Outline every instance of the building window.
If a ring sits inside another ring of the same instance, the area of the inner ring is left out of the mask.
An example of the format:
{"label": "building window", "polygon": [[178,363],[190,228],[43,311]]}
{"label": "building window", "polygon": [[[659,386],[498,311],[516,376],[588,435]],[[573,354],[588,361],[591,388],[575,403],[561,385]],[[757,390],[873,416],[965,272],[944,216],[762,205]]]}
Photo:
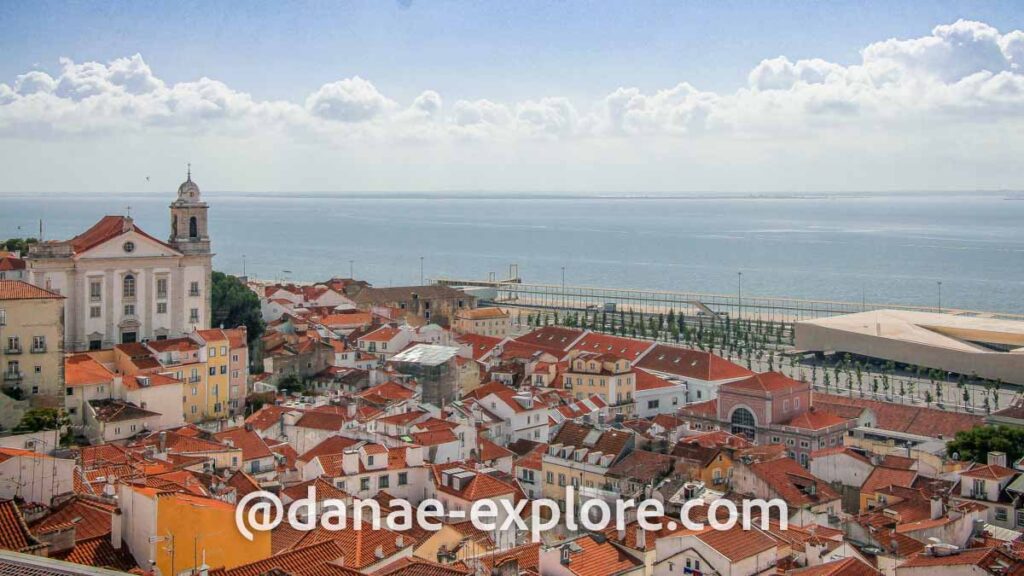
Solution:
{"label": "building window", "polygon": [[46,349],[46,341],[45,336],[34,336],[33,339],[32,352],[44,352]]}
{"label": "building window", "polygon": [[166,314],[167,312],[167,303],[165,302],[158,302],[156,308],[156,312],[159,314]]}
{"label": "building window", "polygon": [[1004,507],[995,507],[995,521],[1005,522],[1007,519],[1007,509]]}
{"label": "building window", "polygon": [[100,280],[91,280],[90,283],[90,300],[94,301],[98,301],[102,299],[102,284]]}
{"label": "building window", "polygon": [[156,290],[158,299],[163,299],[167,298],[168,292],[168,282],[166,278],[159,278],[156,282]]}
{"label": "building window", "polygon": [[752,413],[748,410],[744,408],[737,408],[733,413],[731,419],[731,431],[733,434],[742,435],[751,439],[755,438],[756,432],[756,421]]}
{"label": "building window", "polygon": [[397,483],[400,487],[408,484],[408,472],[399,472],[398,475]]}
{"label": "building window", "polygon": [[20,340],[19,336],[10,336],[7,340],[7,344],[6,353],[18,353],[21,351]]}
{"label": "building window", "polygon": [[198,230],[197,217],[193,216],[189,218],[189,238],[198,238]]}
{"label": "building window", "polygon": [[389,475],[384,475],[379,477],[378,482],[378,487],[381,489],[389,488]]}
{"label": "building window", "polygon": [[199,282],[193,282],[190,283],[189,295],[194,297],[195,296],[199,296],[200,292],[199,286]]}
{"label": "building window", "polygon": [[659,400],[655,399],[656,400],[652,400],[648,401],[648,409],[655,409],[659,408]]}
{"label": "building window", "polygon": [[102,350],[102,340],[89,340],[89,350],[93,351]]}
{"label": "building window", "polygon": [[5,326],[6,324],[6,312],[4,309],[0,309],[0,326]]}
{"label": "building window", "polygon": [[134,316],[135,314],[135,305],[133,304],[125,304],[124,307],[124,315],[127,316]]}
{"label": "building window", "polygon": [[101,316],[101,307],[99,306],[91,306],[90,309],[90,318],[100,318]]}
{"label": "building window", "polygon": [[122,294],[124,298],[134,298],[136,295],[136,285],[135,278],[132,274],[127,274],[123,279],[123,285]]}
{"label": "building window", "polygon": [[370,486],[370,479],[367,477],[365,477],[360,479],[360,489],[361,491],[365,491],[369,490]]}

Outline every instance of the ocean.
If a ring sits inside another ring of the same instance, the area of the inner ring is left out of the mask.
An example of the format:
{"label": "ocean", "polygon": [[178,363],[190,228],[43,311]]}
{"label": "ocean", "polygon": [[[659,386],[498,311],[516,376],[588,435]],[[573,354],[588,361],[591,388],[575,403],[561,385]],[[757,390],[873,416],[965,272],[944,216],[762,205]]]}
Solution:
{"label": "ocean", "polygon": [[[350,262],[356,276],[381,286],[419,283],[421,256],[425,277],[485,278],[491,273],[502,279],[514,263],[524,281],[559,283],[564,266],[566,284],[708,292],[734,294],[741,271],[743,294],[878,303],[935,305],[952,308],[1024,313],[1024,196],[1016,193],[948,193],[749,195],[578,195],[437,193],[433,194],[251,194],[203,191],[209,206],[215,269],[240,275],[244,267],[250,277],[304,281],[349,275]],[[68,238],[84,230],[103,215],[131,213],[139,227],[161,239],[169,234],[168,206],[175,191],[161,193],[90,195],[0,195],[0,238],[35,235],[41,218],[46,238]]]}

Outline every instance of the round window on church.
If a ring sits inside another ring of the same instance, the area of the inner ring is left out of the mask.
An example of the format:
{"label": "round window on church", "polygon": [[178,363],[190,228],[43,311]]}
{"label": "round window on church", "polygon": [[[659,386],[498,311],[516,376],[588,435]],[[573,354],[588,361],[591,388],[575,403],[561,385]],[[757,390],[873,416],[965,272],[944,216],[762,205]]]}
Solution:
{"label": "round window on church", "polygon": [[123,249],[126,253],[130,253],[134,251],[135,247],[134,243],[130,241],[123,243]]}

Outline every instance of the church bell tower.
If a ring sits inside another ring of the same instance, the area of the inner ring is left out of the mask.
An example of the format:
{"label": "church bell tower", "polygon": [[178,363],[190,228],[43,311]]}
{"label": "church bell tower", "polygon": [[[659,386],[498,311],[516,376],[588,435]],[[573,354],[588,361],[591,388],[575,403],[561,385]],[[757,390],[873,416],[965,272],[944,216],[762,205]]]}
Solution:
{"label": "church bell tower", "polygon": [[191,171],[189,166],[187,178],[179,187],[177,198],[170,206],[171,224],[171,234],[169,240],[169,244],[185,255],[210,254],[210,240],[208,234],[208,205],[201,200],[200,188],[191,180]]}

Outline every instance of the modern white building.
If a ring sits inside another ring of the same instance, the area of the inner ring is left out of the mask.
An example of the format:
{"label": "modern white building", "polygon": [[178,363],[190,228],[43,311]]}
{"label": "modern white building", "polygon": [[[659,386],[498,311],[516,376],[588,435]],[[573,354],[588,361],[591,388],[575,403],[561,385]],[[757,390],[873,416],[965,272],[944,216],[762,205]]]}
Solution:
{"label": "modern white building", "polygon": [[95,350],[123,343],[171,338],[210,327],[211,256],[206,203],[201,200],[200,191],[189,174],[187,180],[179,186],[177,198],[170,206],[171,234],[166,243],[140,229],[130,216],[107,215],[85,232],[69,240],[44,242],[32,247],[26,261],[29,282],[65,296],[65,347],[67,351]]}

